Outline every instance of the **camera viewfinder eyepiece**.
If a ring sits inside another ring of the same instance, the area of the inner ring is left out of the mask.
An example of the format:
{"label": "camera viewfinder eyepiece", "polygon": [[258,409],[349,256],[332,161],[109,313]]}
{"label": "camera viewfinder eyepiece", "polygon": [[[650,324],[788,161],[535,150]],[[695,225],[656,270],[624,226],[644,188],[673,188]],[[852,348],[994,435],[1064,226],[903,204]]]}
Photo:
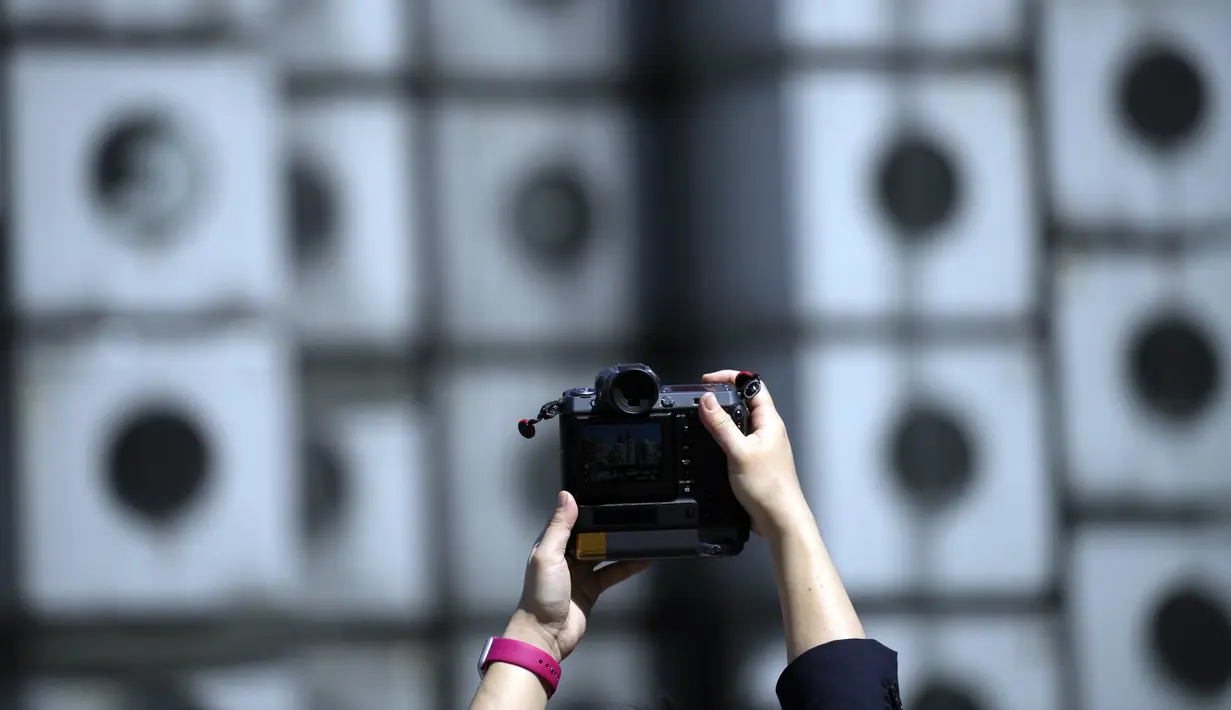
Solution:
{"label": "camera viewfinder eyepiece", "polygon": [[613,408],[618,412],[628,415],[640,415],[649,413],[658,401],[660,390],[660,379],[648,366],[641,364],[623,364],[601,371],[594,382],[598,401],[601,406]]}

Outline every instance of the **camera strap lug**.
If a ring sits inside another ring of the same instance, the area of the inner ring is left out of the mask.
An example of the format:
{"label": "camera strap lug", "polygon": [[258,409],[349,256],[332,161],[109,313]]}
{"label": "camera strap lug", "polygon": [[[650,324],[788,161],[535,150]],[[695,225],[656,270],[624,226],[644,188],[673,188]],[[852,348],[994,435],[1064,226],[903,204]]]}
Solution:
{"label": "camera strap lug", "polygon": [[564,398],[560,398],[542,405],[536,418],[530,419],[523,419],[519,421],[518,428],[520,434],[527,439],[533,438],[535,434],[535,424],[544,421],[554,418],[559,414],[565,402]]}
{"label": "camera strap lug", "polygon": [[762,390],[762,380],[759,374],[753,373],[746,371],[742,371],[737,375],[735,384],[741,397],[747,401],[753,398]]}

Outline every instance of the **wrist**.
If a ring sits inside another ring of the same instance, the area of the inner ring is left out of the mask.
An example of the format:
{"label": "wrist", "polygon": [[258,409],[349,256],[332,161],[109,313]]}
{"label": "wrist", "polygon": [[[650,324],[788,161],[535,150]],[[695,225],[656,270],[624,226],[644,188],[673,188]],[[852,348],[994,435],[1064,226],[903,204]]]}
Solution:
{"label": "wrist", "polygon": [[806,501],[800,500],[768,513],[768,524],[762,533],[771,546],[793,540],[810,540],[814,538],[819,538],[819,529],[815,519]]}
{"label": "wrist", "polygon": [[537,621],[533,616],[519,609],[514,614],[506,627],[503,637],[531,645],[547,653],[558,663],[562,660],[562,655],[554,634]]}

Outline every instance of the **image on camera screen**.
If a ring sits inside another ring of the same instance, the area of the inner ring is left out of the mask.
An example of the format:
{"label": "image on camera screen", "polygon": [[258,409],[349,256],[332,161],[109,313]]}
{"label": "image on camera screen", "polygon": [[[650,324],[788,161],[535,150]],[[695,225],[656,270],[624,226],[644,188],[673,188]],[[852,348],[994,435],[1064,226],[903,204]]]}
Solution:
{"label": "image on camera screen", "polygon": [[657,480],[661,474],[662,464],[662,430],[659,424],[639,423],[594,425],[584,426],[581,443],[583,476],[587,483],[651,482]]}

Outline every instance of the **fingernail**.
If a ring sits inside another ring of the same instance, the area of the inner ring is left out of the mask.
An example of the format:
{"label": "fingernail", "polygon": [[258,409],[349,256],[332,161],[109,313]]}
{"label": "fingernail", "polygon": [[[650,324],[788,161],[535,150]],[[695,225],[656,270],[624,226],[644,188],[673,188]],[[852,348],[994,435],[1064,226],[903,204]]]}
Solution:
{"label": "fingernail", "polygon": [[567,500],[567,496],[566,492],[562,491],[558,495],[558,508],[563,508],[565,505]]}
{"label": "fingernail", "polygon": [[715,396],[711,393],[708,393],[702,396],[702,406],[708,411],[713,412],[720,409]]}

